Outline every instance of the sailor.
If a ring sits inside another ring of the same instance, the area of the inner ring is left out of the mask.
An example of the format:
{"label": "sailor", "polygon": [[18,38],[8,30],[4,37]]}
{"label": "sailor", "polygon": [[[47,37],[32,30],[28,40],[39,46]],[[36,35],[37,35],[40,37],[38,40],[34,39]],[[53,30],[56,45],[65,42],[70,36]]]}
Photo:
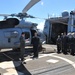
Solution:
{"label": "sailor", "polygon": [[37,36],[37,32],[35,32],[33,38],[32,38],[33,50],[34,55],[33,58],[38,58],[38,52],[39,50],[38,49],[40,41],[39,37]]}
{"label": "sailor", "polygon": [[68,33],[67,36],[68,37],[67,42],[67,49],[70,53],[70,51],[72,48],[72,42],[73,38],[72,37],[72,33]]}
{"label": "sailor", "polygon": [[24,62],[24,58],[25,50],[25,33],[23,31],[20,38],[20,57],[22,62]]}
{"label": "sailor", "polygon": [[63,37],[63,33],[61,33],[61,49],[63,52],[63,42],[62,44]]}
{"label": "sailor", "polygon": [[62,50],[63,54],[67,54],[67,36],[65,32],[64,33],[62,40],[62,47],[63,49]]}
{"label": "sailor", "polygon": [[72,45],[71,49],[70,54],[74,56],[75,50],[75,33],[72,33],[73,38],[72,39]]}
{"label": "sailor", "polygon": [[61,53],[61,38],[59,34],[58,37],[56,41],[57,47],[57,53]]}

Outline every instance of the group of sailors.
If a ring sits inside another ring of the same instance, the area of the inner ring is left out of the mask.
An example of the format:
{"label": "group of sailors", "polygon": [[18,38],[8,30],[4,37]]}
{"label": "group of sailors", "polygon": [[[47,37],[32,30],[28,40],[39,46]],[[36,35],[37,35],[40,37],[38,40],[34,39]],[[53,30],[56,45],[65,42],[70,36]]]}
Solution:
{"label": "group of sailors", "polygon": [[[37,32],[35,32],[33,37],[32,38],[33,51],[33,58],[32,56],[33,60],[35,57],[37,60],[39,51],[38,49],[40,45],[40,40],[38,36],[37,37]],[[20,61],[25,64],[27,63],[23,60],[25,60],[24,56],[25,52],[25,43],[26,45],[25,40],[25,33],[23,32],[21,33],[20,42]]]}
{"label": "group of sailors", "polygon": [[65,32],[63,33],[60,34],[62,35],[58,35],[58,37],[56,41],[57,47],[57,53],[69,54],[67,53],[69,53],[74,56],[75,52],[75,33],[73,32],[74,33],[70,33],[66,34]]}

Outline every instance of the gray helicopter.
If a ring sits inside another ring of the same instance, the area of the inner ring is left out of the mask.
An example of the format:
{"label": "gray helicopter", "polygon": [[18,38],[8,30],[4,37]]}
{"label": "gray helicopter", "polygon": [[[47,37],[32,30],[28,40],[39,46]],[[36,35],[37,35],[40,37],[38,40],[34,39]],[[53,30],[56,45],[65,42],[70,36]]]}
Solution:
{"label": "gray helicopter", "polygon": [[[31,45],[31,40],[34,35],[34,32],[38,31],[36,32],[40,33],[39,35],[40,39],[41,39],[41,43],[45,41],[45,38],[40,37],[42,35],[41,32],[37,30],[37,24],[35,23],[25,21],[24,18],[37,18],[30,15],[29,16],[26,12],[34,5],[40,1],[41,0],[31,0],[28,4],[22,11],[22,13],[14,14],[9,14],[11,15],[7,14],[0,14],[0,16],[4,16],[5,17],[4,20],[0,21],[0,49],[9,48],[16,49],[14,48],[19,48],[20,44],[19,39],[21,35],[22,32],[25,32],[26,45]],[[19,18],[21,19],[14,18],[13,19],[14,16]],[[6,18],[9,16],[11,16],[11,18]]]}

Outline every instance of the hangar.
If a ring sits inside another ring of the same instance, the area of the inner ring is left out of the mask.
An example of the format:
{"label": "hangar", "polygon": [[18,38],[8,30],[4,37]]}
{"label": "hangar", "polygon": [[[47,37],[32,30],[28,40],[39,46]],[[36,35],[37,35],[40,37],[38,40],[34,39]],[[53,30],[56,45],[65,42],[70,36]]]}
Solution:
{"label": "hangar", "polygon": [[[56,43],[57,36],[60,35],[62,35],[60,34],[66,32],[67,33],[68,32],[68,28],[69,16],[68,12],[67,12],[63,15],[62,13],[62,17],[56,17],[50,18],[45,21],[44,30],[43,31],[46,36],[46,42],[49,43]],[[65,16],[65,14],[66,14],[66,15]]]}

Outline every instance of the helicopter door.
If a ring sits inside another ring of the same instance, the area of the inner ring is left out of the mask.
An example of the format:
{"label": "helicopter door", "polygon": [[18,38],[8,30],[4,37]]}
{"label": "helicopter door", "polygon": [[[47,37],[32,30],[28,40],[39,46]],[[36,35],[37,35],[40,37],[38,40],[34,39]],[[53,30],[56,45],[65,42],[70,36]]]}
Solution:
{"label": "helicopter door", "polygon": [[25,34],[25,39],[26,45],[30,45],[31,43],[31,33],[29,28],[25,28],[27,29],[22,29],[22,32],[26,33]]}
{"label": "helicopter door", "polygon": [[25,32],[25,39],[26,45],[30,45],[31,41],[30,32]]}

